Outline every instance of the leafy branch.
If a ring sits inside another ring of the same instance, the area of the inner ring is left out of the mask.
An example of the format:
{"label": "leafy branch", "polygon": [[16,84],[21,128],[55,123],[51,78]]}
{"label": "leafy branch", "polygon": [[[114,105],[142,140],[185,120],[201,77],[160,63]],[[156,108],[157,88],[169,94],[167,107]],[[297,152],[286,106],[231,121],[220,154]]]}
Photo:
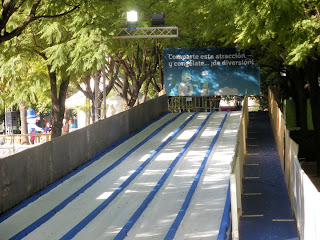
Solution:
{"label": "leafy branch", "polygon": [[6,41],[8,41],[15,37],[19,36],[26,27],[32,22],[41,18],[58,18],[69,14],[74,11],[80,7],[80,5],[76,5],[71,9],[62,13],[54,15],[40,15],[36,16],[37,10],[38,9],[41,2],[41,0],[34,0],[34,1],[31,7],[30,11],[25,19],[17,26],[11,31],[7,33],[7,26],[10,19],[19,9],[21,9],[26,0],[21,0],[17,3],[13,0],[8,0],[4,2],[2,0],[2,10],[0,20],[0,44]]}

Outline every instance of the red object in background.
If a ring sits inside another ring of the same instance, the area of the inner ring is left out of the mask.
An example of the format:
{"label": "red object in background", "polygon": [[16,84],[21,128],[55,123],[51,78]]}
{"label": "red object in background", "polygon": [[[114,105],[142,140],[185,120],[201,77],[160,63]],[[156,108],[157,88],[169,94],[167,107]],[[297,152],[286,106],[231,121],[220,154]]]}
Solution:
{"label": "red object in background", "polygon": [[224,107],[220,107],[220,111],[228,111],[228,110],[232,111],[236,111],[236,106],[222,106]]}

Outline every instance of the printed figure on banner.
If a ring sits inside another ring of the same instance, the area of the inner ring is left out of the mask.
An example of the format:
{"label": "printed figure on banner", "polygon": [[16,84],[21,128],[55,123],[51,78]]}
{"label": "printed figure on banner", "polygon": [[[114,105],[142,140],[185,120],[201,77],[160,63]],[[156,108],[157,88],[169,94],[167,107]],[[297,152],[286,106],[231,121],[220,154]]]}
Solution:
{"label": "printed figure on banner", "polygon": [[191,77],[192,79],[191,73],[188,71],[182,71],[182,75],[181,76],[182,82],[179,84],[178,91],[179,96],[192,96],[193,91],[193,87],[191,81]]}

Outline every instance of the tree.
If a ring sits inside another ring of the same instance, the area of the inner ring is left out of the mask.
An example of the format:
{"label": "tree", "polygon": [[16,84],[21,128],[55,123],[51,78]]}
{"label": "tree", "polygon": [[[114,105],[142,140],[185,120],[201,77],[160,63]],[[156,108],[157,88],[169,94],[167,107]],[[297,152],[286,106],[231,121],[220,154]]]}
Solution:
{"label": "tree", "polygon": [[[98,89],[91,89],[90,83],[92,79],[96,77],[95,75],[90,72],[87,76],[81,78],[81,84],[77,82],[76,84],[76,88],[83,93],[86,97],[88,99],[91,101],[91,111],[92,121],[95,122],[95,116],[94,112],[95,106],[95,93],[96,92],[93,92],[98,90],[98,97],[99,101],[98,108],[101,109],[102,102],[103,98],[103,88],[102,90]],[[103,65],[101,71],[97,74],[99,74],[99,85],[103,85],[100,80],[103,73],[101,72],[105,71],[106,73],[105,77],[106,75],[107,84],[105,89],[106,95],[106,96],[110,93],[114,86],[115,81],[119,78],[118,72],[119,74],[120,63],[115,61],[112,57],[110,57],[105,60],[105,64]],[[101,113],[100,111],[100,115],[101,117]]]}
{"label": "tree", "polygon": [[[157,69],[158,61],[158,57],[155,53],[156,47],[154,43],[151,48],[147,49],[145,41],[142,41],[140,47],[140,41],[134,41],[129,43],[128,42],[124,43],[132,46],[126,51],[118,53],[116,57],[120,64],[120,67],[123,75],[123,79],[119,79],[116,83],[117,87],[115,89],[125,101],[127,107],[130,108],[134,106],[135,104],[139,104],[138,99],[141,87],[145,83],[147,89]],[[145,92],[143,103],[146,99],[147,92]]]}
{"label": "tree", "polygon": [[[122,81],[114,79],[116,85],[122,88],[121,94],[130,108],[138,103],[137,98],[140,91],[144,91],[144,101],[149,91],[150,83],[156,91],[160,91],[163,86],[162,80],[161,51],[164,46],[175,46],[184,43],[184,47],[193,42],[193,46],[203,41],[197,39],[196,34],[200,34],[205,22],[207,14],[204,7],[200,7],[196,14],[191,11],[190,18],[196,19],[195,16],[202,15],[194,28],[185,21],[176,22],[180,17],[174,17],[185,15],[186,11],[180,14],[177,8],[169,11],[173,7],[180,7],[180,1],[126,1],[114,0],[105,1],[101,0],[83,1],[75,3],[71,0],[66,2],[41,2],[36,9],[37,24],[28,24],[20,34],[10,40],[3,42],[1,46],[7,59],[13,58],[22,51],[34,53],[41,57],[46,68],[50,85],[54,119],[53,128],[53,137],[59,136],[62,114],[69,83],[83,79],[90,71],[94,72],[100,69],[103,62],[103,56],[110,56],[119,65],[119,69],[126,78]],[[150,26],[151,14],[155,12],[169,12],[168,24],[182,24],[186,30],[180,32],[187,37],[183,40],[160,40],[156,43],[148,40],[144,42],[140,40],[132,41],[127,45],[112,38],[124,23],[124,15],[131,5],[144,10],[140,15],[140,26]],[[12,31],[30,12],[35,1],[30,0],[25,2],[22,14],[13,13],[8,23],[12,22],[9,29],[1,33]],[[181,7],[188,7],[184,1]],[[206,8],[209,1],[204,1]],[[187,10],[192,10],[193,3]],[[193,33],[188,35],[188,31]]]}
{"label": "tree", "polygon": [[[23,52],[9,59],[7,59],[0,57],[0,62],[1,66],[0,71],[1,81],[4,87],[1,95],[2,101],[6,103],[6,107],[19,106],[21,122],[21,134],[28,134],[27,121],[26,116],[27,112],[27,108],[39,102],[44,106],[48,105],[48,95],[46,90],[48,87],[46,80],[46,75],[41,63],[40,64],[39,59],[32,56],[27,52]],[[28,137],[24,136],[22,139],[22,144],[28,144]]]}
{"label": "tree", "polygon": [[[190,1],[134,1],[134,5],[136,9],[142,9],[139,12],[139,20],[138,27],[151,27],[151,17],[152,13],[159,13],[164,12],[166,15],[166,26],[174,26],[179,25],[181,30],[179,32],[180,37],[176,39],[151,39],[109,40],[108,45],[111,56],[116,56],[121,63],[120,71],[123,75],[123,79],[115,83],[117,87],[115,89],[124,100],[126,104],[129,108],[140,102],[137,102],[139,93],[143,93],[142,103],[146,100],[148,93],[150,96],[150,90],[149,86],[152,86],[154,91],[158,93],[163,89],[163,74],[162,55],[163,47],[206,47],[214,41],[210,40],[204,42],[202,37],[203,31],[203,27],[206,23],[206,12],[205,10],[207,1],[202,1],[204,5]],[[129,6],[133,5],[133,1],[126,1],[123,6],[124,10],[131,8]],[[195,24],[190,24],[191,20]],[[195,8],[199,10],[195,12]]]}
{"label": "tree", "polygon": [[[157,71],[162,71],[161,65],[161,52],[162,48],[159,43],[152,40],[148,40],[144,41],[140,39],[128,40],[116,40],[112,38],[124,23],[124,15],[133,3],[133,1],[121,1],[121,4],[114,6],[119,14],[113,17],[113,29],[106,29],[106,24],[99,23],[101,20],[97,14],[96,20],[90,28],[90,33],[87,28],[79,30],[78,35],[82,40],[74,45],[77,50],[72,53],[74,58],[73,65],[79,70],[83,72],[94,69],[99,69],[102,63],[98,61],[93,64],[88,65],[87,56],[92,60],[92,55],[98,59],[103,54],[120,68],[115,71],[112,67],[106,69],[108,75],[114,75],[114,72],[119,72],[122,76],[121,80],[118,76],[114,79],[114,85],[110,80],[113,80],[109,76],[109,85],[107,86],[114,86],[114,88],[123,99],[128,108],[138,104],[138,95],[142,90],[142,85],[144,90],[144,99],[141,101],[145,101],[150,82],[157,92],[162,90],[162,83],[159,84],[156,79],[156,75],[162,77],[162,73],[157,74]],[[157,5],[162,4],[154,1],[134,1],[134,7],[140,9],[146,9],[145,11],[141,11],[139,15],[139,26],[150,26],[151,14]],[[86,95],[93,101],[93,91],[89,90]],[[81,46],[81,41],[88,42],[87,46]],[[86,89],[82,89],[84,93]]]}
{"label": "tree", "polygon": [[[260,63],[265,66],[273,66],[274,62],[271,57],[281,63],[276,71],[280,73],[280,67],[287,69],[288,75],[292,77],[291,83],[294,83],[297,101],[299,106],[300,116],[305,116],[306,106],[302,107],[306,99],[304,86],[308,84],[308,95],[310,96],[313,113],[313,119],[316,129],[319,129],[320,116],[316,108],[320,102],[319,88],[318,83],[318,74],[315,67],[318,65],[319,51],[319,27],[320,22],[319,7],[319,3],[307,1],[291,1],[287,0],[283,1],[241,1],[230,0],[226,1],[217,1],[211,5],[210,14],[210,21],[214,23],[207,28],[207,37],[218,37],[222,44],[238,44],[240,48],[257,49],[265,55],[259,55]],[[306,128],[306,120],[302,120],[301,127]],[[298,72],[301,73],[299,78],[296,77]]]}
{"label": "tree", "polygon": [[[68,14],[77,9],[80,5],[73,5],[73,1],[62,3],[54,1],[50,3],[51,2],[42,3],[42,0],[19,0],[21,1],[13,0],[2,0],[1,3],[0,34],[0,44],[4,42],[12,39],[19,36],[25,29],[28,25],[35,21],[39,19],[46,18],[57,18]],[[61,8],[66,11],[59,12]],[[69,10],[64,9],[68,6]]]}
{"label": "tree", "polygon": [[[53,138],[61,135],[62,120],[64,115],[66,94],[68,89],[69,82],[74,80],[89,69],[96,69],[102,63],[102,53],[106,50],[105,45],[100,43],[103,38],[102,31],[110,33],[109,28],[100,28],[105,20],[112,21],[115,14],[111,11],[115,9],[116,1],[107,1],[110,5],[106,5],[106,1],[96,0],[94,1],[81,1],[81,7],[77,5],[71,9],[78,11],[69,10],[69,6],[75,6],[70,3],[48,3],[43,5],[44,10],[47,15],[43,14],[44,17],[38,18],[37,25],[28,25],[22,35],[8,41],[1,46],[7,54],[9,58],[14,58],[20,51],[32,52],[38,55],[42,58],[47,69],[50,84],[53,114],[53,121],[52,136]],[[54,17],[58,14],[51,14],[63,9],[65,14],[59,14],[59,18]],[[52,4],[57,7],[50,11]],[[97,17],[102,18],[97,22]],[[104,24],[108,25],[106,21]]]}
{"label": "tree", "polygon": [[[213,24],[207,28],[207,37],[217,37],[221,43],[226,45],[230,44],[237,45],[241,48],[257,50],[264,55],[259,55],[260,65],[270,67],[278,66],[273,71],[280,73],[281,68],[286,70],[287,76],[285,83],[288,84],[279,85],[288,90],[295,100],[297,108],[298,123],[303,130],[307,130],[306,109],[307,98],[310,98],[314,128],[317,133],[317,139],[320,140],[320,114],[317,110],[320,103],[319,72],[320,36],[320,12],[319,14],[320,3],[316,1],[312,1],[304,0],[300,1],[280,0],[276,1],[266,0],[243,1],[229,0],[213,2],[210,9],[210,20]],[[320,152],[316,148],[317,153],[318,167],[318,175],[320,175]]]}

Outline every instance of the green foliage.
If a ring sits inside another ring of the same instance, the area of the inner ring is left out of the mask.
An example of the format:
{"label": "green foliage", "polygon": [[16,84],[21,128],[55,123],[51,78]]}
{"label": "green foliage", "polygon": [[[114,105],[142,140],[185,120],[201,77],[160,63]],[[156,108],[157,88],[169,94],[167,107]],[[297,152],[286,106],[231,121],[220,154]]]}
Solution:
{"label": "green foliage", "polygon": [[[42,96],[50,97],[50,87],[40,93],[35,89],[43,88],[42,81],[48,82],[47,64],[51,66],[51,71],[58,73],[58,86],[66,75],[71,76],[73,81],[78,81],[82,76],[101,68],[103,61],[103,56],[119,56],[123,59],[137,53],[137,45],[142,46],[144,41],[147,51],[147,61],[153,61],[153,40],[148,39],[120,40],[113,39],[121,27],[125,27],[126,23],[125,19],[127,11],[134,10],[138,11],[139,19],[138,27],[146,27],[151,25],[151,13],[165,13],[166,19],[166,26],[179,26],[179,39],[159,39],[158,43],[161,47],[176,48],[207,48],[226,46],[231,47],[238,46],[243,49],[250,49],[259,59],[258,65],[268,68],[263,81],[268,84],[273,84],[277,79],[276,73],[283,64],[301,66],[305,64],[311,59],[319,57],[320,29],[319,10],[320,4],[316,1],[298,0],[246,0],[165,0],[161,1],[147,0],[72,0],[58,1],[50,0],[42,1],[37,10],[36,16],[51,16],[67,12],[79,5],[77,9],[68,14],[58,17],[40,18],[28,26],[20,36],[1,44],[0,66],[1,88],[7,90],[20,86],[28,86],[20,91],[29,97],[28,101],[41,101],[46,102]],[[12,16],[6,27],[8,32],[17,27],[30,11],[33,1],[26,1],[22,8]],[[149,97],[155,96],[156,92],[154,88],[149,87]],[[157,71],[155,78],[160,81],[160,77]],[[138,74],[138,68],[135,64],[135,74]],[[45,55],[45,61],[38,56]],[[137,61],[141,64],[141,56]],[[261,69],[263,77],[265,70]]]}
{"label": "green foliage", "polygon": [[47,74],[43,64],[39,58],[31,58],[30,56],[21,54],[17,56],[12,56],[7,62],[3,62],[2,63],[3,59],[0,60],[1,67],[0,72],[1,80],[1,84],[3,88],[0,97],[2,105],[1,108],[7,107],[11,107],[15,105],[22,103],[27,106],[30,106],[34,104],[41,103],[41,108],[45,108],[50,102],[50,91]]}
{"label": "green foliage", "polygon": [[281,57],[285,64],[301,66],[310,58],[318,57],[319,53],[319,33],[320,19],[319,10],[320,4],[317,2],[312,2],[305,0],[298,1],[284,0],[257,0],[247,1],[226,0],[222,1],[214,1],[210,10],[210,20],[215,23],[207,28],[207,36],[217,38],[225,45],[236,43],[242,48],[251,48],[258,45],[264,48],[270,48],[267,54],[274,54],[279,58]]}

